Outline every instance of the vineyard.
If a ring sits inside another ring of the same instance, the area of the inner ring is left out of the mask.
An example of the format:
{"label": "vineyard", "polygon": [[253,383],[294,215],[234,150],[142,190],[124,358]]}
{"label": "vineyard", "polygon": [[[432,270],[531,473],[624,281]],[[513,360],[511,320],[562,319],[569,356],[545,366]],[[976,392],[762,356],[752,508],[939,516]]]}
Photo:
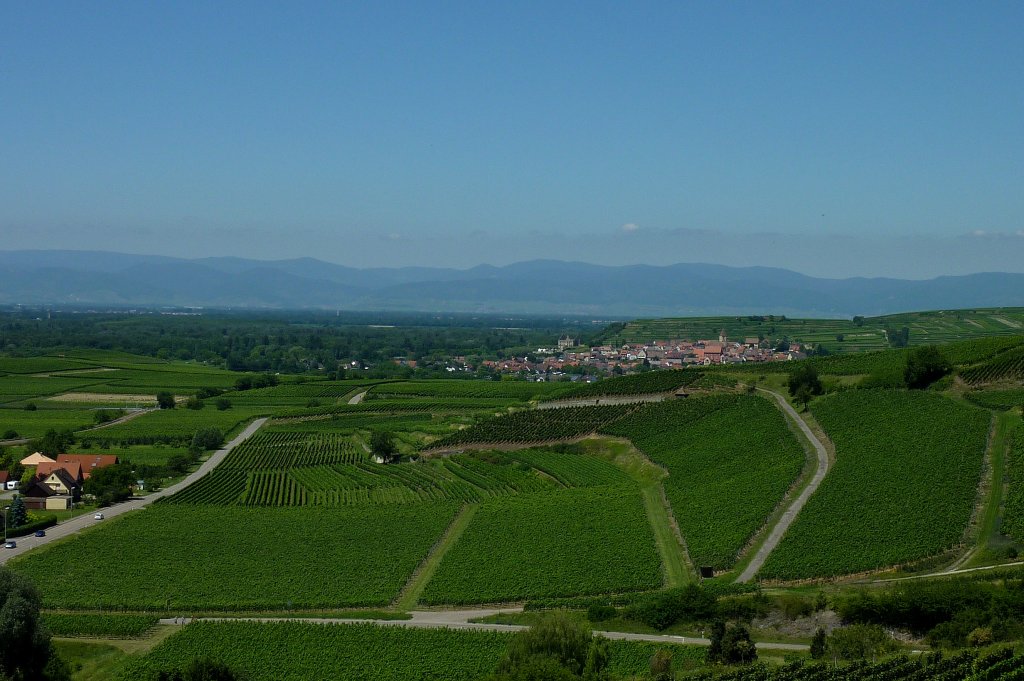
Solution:
{"label": "vineyard", "polygon": [[250,509],[162,504],[112,521],[94,530],[10,561],[11,570],[31,576],[47,606],[71,609],[197,610],[304,609],[381,605],[391,601],[450,522],[458,505],[443,503],[331,509],[269,508],[254,512]]}
{"label": "vineyard", "polygon": [[488,398],[523,402],[538,398],[547,398],[565,391],[567,384],[541,382],[537,383],[521,381],[435,380],[431,381],[407,381],[382,384],[373,387],[369,393],[369,397],[393,398],[412,397],[451,398]]}
{"label": "vineyard", "polygon": [[149,615],[76,613],[72,612],[46,612],[41,619],[52,635],[60,637],[93,637],[116,638],[131,638],[143,636],[158,623],[158,616]]}
{"label": "vineyard", "polygon": [[421,598],[432,605],[518,601],[529,598],[595,594],[653,589],[662,585],[661,563],[637,487],[563,491],[508,498],[481,505],[460,541],[445,556]]}
{"label": "vineyard", "polygon": [[433,460],[386,465],[374,464],[354,447],[350,439],[335,435],[269,432],[258,434],[231,453],[215,471],[161,503],[182,504],[270,506],[337,506],[372,505],[449,500],[474,503],[491,498],[568,487],[584,487],[628,483],[629,478],[611,463],[582,455],[571,448],[472,453]]}
{"label": "vineyard", "polygon": [[993,359],[979,365],[960,371],[961,378],[970,385],[976,385],[998,381],[1010,380],[1019,381],[1024,380],[1024,347],[1007,351],[998,355]]}
{"label": "vineyard", "polygon": [[738,671],[712,677],[703,675],[688,677],[695,680],[713,678],[717,681],[1005,681],[1024,681],[1024,655],[1015,655],[1012,648],[1000,648],[988,653],[966,651],[945,655],[940,652],[912,657],[900,656],[881,662],[856,662],[839,668],[829,663],[810,663],[799,661],[775,668],[760,664]]}
{"label": "vineyard", "polygon": [[[309,679],[358,679],[362,681],[421,681],[425,679],[443,679],[447,681],[475,681],[490,673],[508,646],[511,634],[497,632],[438,629],[409,629],[368,624],[348,624],[326,625],[300,622],[258,623],[250,622],[198,622],[187,627],[162,643],[141,659],[133,660],[120,677],[124,681],[155,681],[159,670],[182,669],[194,657],[210,656],[243,673],[248,681],[305,681]],[[609,670],[617,676],[636,676],[646,673],[652,655],[660,647],[669,647],[677,666],[702,663],[706,652],[700,647],[668,646],[629,641],[610,641],[609,646]]]}
{"label": "vineyard", "polygon": [[612,405],[604,406],[568,407],[561,409],[527,410],[484,420],[466,429],[458,431],[433,443],[431,449],[450,449],[469,444],[517,444],[572,439],[591,434],[637,409],[637,405]]}
{"label": "vineyard", "polygon": [[593,383],[575,386],[557,395],[556,399],[581,399],[593,397],[650,394],[672,392],[697,381],[704,375],[694,369],[676,369],[653,371],[604,379]]}
{"label": "vineyard", "polygon": [[739,552],[755,532],[760,529],[802,469],[805,459],[801,446],[789,430],[782,414],[765,399],[753,396],[722,395],[652,404],[605,428],[604,432],[628,438],[653,460],[668,470],[665,488],[693,562],[725,570],[733,565]]}
{"label": "vineyard", "polygon": [[1012,435],[1012,442],[1006,466],[1007,486],[1007,493],[1001,531],[1019,542],[1024,543],[1024,424],[1018,424]]}
{"label": "vineyard", "polygon": [[152,411],[129,421],[108,427],[90,434],[85,439],[92,441],[118,442],[125,444],[150,444],[156,442],[188,442],[198,430],[205,428],[216,428],[227,434],[243,423],[264,414],[265,410],[257,408],[234,408],[222,412],[210,406],[200,410],[192,410],[182,408]]}
{"label": "vineyard", "polygon": [[1024,407],[1024,388],[1007,390],[986,390],[969,392],[964,394],[965,398],[974,403],[985,408],[1001,410]]}
{"label": "vineyard", "polygon": [[951,549],[960,541],[974,506],[991,414],[932,393],[878,390],[854,390],[829,396],[812,404],[814,415],[836,446],[836,463],[763,567],[761,577],[772,579],[795,579],[849,574],[917,560]]}

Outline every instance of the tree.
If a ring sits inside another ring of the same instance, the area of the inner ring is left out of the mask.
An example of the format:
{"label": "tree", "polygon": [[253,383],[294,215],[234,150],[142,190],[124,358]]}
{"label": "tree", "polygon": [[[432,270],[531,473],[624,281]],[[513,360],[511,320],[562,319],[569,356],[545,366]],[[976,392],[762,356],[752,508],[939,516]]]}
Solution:
{"label": "tree", "polygon": [[756,647],[751,638],[748,628],[741,624],[731,624],[727,625],[721,620],[717,620],[713,623],[708,654],[709,661],[725,664],[746,663],[751,662],[757,659]]}
{"label": "tree", "polygon": [[13,529],[25,525],[28,521],[27,512],[22,495],[16,495],[8,511],[7,522],[8,527]]}
{"label": "tree", "polygon": [[94,469],[84,484],[84,491],[88,494],[94,495],[101,506],[106,505],[127,499],[132,496],[132,487],[137,480],[130,464],[126,462],[116,464]]}
{"label": "tree", "polygon": [[924,389],[950,372],[952,368],[935,345],[917,347],[909,352],[906,366],[904,370],[904,379],[908,387],[912,389]]}
{"label": "tree", "polygon": [[650,659],[649,668],[649,673],[651,681],[672,681],[673,677],[672,672],[672,655],[671,651],[663,648],[659,648]]}
{"label": "tree", "polygon": [[880,655],[893,651],[898,648],[898,644],[890,637],[886,633],[880,625],[870,624],[856,624],[836,629],[828,636],[826,646],[829,654],[835,659],[851,660],[864,659],[874,660]]}
{"label": "tree", "polygon": [[223,443],[223,433],[218,429],[214,427],[201,429],[195,433],[190,446],[190,450],[197,454],[204,451],[218,449]]}
{"label": "tree", "polygon": [[370,447],[374,456],[380,457],[386,462],[390,462],[395,459],[398,452],[397,446],[391,433],[386,431],[373,431],[370,440]]}
{"label": "tree", "polygon": [[70,670],[57,656],[50,642],[50,636],[40,621],[41,599],[31,582],[25,576],[13,573],[4,567],[0,567],[0,677],[5,679],[63,681],[70,679]]}
{"label": "tree", "polygon": [[48,429],[42,438],[37,439],[30,441],[26,447],[26,451],[29,455],[35,452],[40,452],[48,456],[53,457],[66,452],[75,439],[73,431],[67,430],[58,432],[54,429]]}
{"label": "tree", "polygon": [[230,409],[232,405],[231,401],[225,397],[219,397],[215,403],[217,410],[224,411]]}
{"label": "tree", "polygon": [[187,408],[193,410],[202,410],[205,406],[205,402],[197,396],[192,396],[187,400],[186,405]]}
{"label": "tree", "polygon": [[161,391],[156,394],[156,400],[160,409],[175,409],[175,397],[170,391]]}
{"label": "tree", "polygon": [[823,391],[823,387],[818,375],[817,371],[813,365],[807,362],[802,362],[790,373],[787,385],[789,393],[792,397],[796,398],[803,388],[806,393],[806,400],[800,400],[806,402],[810,401],[811,396],[820,395]]}
{"label": "tree", "polygon": [[192,660],[184,670],[160,671],[157,676],[157,681],[237,681],[242,678],[231,670],[228,666],[209,658],[198,658]]}
{"label": "tree", "polygon": [[595,639],[588,628],[558,611],[546,616],[531,628],[515,635],[510,642],[504,658],[500,661],[494,678],[506,681],[513,679],[584,679],[597,681],[606,675],[608,659],[607,641],[599,637]]}
{"label": "tree", "polygon": [[810,656],[814,659],[820,659],[824,657],[826,653],[827,634],[823,628],[818,628],[813,636],[810,647]]}

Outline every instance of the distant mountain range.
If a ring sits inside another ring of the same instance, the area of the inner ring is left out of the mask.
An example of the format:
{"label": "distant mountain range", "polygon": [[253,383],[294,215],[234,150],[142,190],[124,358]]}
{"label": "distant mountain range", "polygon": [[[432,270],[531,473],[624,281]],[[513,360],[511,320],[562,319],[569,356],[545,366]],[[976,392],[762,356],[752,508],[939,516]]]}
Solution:
{"label": "distant mountain range", "polygon": [[549,260],[528,261],[501,267],[482,265],[468,269],[418,267],[358,269],[309,258],[263,261],[226,257],[191,259],[86,251],[33,250],[29,251],[0,251],[0,304],[39,304],[113,306],[182,306],[216,308],[316,309],[625,316],[686,316],[728,314],[780,314],[815,317],[865,316],[917,310],[1012,306],[1024,306],[1024,274],[992,273],[940,277],[923,281],[882,278],[821,279],[782,269],[765,267],[733,267],[705,264],[607,266]]}

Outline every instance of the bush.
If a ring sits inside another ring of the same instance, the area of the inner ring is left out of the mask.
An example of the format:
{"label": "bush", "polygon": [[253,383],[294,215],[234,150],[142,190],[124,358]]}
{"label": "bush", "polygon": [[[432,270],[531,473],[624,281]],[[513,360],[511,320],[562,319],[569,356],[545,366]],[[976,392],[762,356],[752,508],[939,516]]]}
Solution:
{"label": "bush", "polygon": [[24,410],[29,411],[35,411],[37,410],[37,406],[34,402],[29,402],[24,405]]}
{"label": "bush", "polygon": [[663,630],[678,622],[684,621],[688,622],[712,619],[717,615],[717,598],[693,584],[682,587],[653,593],[626,608],[623,613],[624,618],[642,623],[659,630]]}
{"label": "bush", "polygon": [[186,408],[193,410],[202,410],[205,406],[204,401],[197,396],[191,396],[186,403]]}
{"label": "bush", "polygon": [[593,604],[587,608],[587,619],[591,622],[601,622],[613,618],[617,615],[617,611],[615,607],[609,605]]}
{"label": "bush", "polygon": [[215,404],[217,409],[221,411],[224,411],[230,408],[232,405],[231,401],[225,397],[221,397],[216,400]]}
{"label": "bush", "polygon": [[161,391],[156,394],[156,400],[160,409],[175,409],[175,396],[171,393],[167,391]]}
{"label": "bush", "polygon": [[223,443],[223,434],[219,429],[211,427],[197,431],[192,440],[190,448],[195,451],[202,451],[218,449]]}

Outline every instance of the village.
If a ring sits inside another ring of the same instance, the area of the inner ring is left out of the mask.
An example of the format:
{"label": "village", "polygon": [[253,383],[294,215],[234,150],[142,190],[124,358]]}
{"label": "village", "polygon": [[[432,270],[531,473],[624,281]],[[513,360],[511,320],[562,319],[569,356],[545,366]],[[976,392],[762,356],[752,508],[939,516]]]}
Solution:
{"label": "village", "polygon": [[588,347],[580,346],[578,339],[566,336],[559,339],[557,348],[538,348],[535,352],[523,356],[496,360],[485,360],[481,363],[494,373],[523,375],[529,380],[560,380],[567,375],[576,380],[594,380],[599,376],[628,374],[651,369],[677,369],[692,366],[699,366],[804,360],[809,350],[800,344],[783,341],[774,342],[762,337],[751,337],[740,340],[730,340],[723,329],[716,340],[694,340],[672,339],[630,344],[615,347],[608,345]]}

